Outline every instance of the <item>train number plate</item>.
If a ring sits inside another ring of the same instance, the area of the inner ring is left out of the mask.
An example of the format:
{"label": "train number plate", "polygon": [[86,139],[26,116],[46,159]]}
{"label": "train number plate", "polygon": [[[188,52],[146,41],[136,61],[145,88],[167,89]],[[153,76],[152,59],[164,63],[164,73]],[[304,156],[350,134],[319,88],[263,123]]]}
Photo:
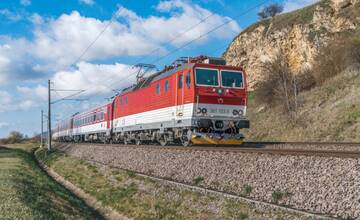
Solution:
{"label": "train number plate", "polygon": [[230,110],[228,109],[224,109],[218,108],[220,109],[215,108],[211,108],[210,111],[210,113],[215,114],[229,114],[230,112]]}

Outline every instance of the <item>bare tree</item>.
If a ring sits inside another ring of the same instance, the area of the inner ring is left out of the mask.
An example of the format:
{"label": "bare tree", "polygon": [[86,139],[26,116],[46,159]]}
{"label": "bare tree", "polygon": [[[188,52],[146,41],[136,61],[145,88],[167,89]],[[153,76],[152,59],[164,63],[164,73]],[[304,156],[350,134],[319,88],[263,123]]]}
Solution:
{"label": "bare tree", "polygon": [[264,19],[268,18],[273,17],[278,14],[282,12],[283,12],[283,6],[277,3],[273,3],[275,4],[272,4],[263,8],[259,13],[258,11],[258,16],[263,19]]}
{"label": "bare tree", "polygon": [[280,105],[284,106],[284,111],[296,121],[299,103],[298,99],[299,85],[300,81],[296,78],[294,73],[291,70],[287,61],[283,56],[279,55],[276,59],[270,62],[265,63],[262,69],[264,77],[263,81],[260,81],[255,89],[255,95],[259,101],[264,102],[270,105]]}

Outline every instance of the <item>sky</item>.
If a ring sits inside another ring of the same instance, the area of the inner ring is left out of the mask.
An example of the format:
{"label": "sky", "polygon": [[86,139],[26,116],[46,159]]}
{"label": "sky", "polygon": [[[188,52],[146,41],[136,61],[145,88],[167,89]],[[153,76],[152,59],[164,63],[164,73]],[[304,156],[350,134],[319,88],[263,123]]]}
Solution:
{"label": "sky", "polygon": [[111,0],[0,0],[0,138],[15,130],[30,136],[40,132],[41,110],[47,111],[47,83],[50,78],[52,89],[58,89],[50,94],[55,101],[75,93],[61,90],[85,90],[75,97],[78,101],[62,101],[52,105],[53,124],[75,113],[107,102],[107,98],[112,97],[116,91],[134,83],[137,69],[132,66],[138,63],[155,64],[159,70],[171,63],[179,57],[200,55],[221,56],[231,41],[245,28],[258,20],[257,13],[263,6],[276,2],[283,5],[286,13],[313,3],[316,0],[253,0],[249,1],[229,0]]}

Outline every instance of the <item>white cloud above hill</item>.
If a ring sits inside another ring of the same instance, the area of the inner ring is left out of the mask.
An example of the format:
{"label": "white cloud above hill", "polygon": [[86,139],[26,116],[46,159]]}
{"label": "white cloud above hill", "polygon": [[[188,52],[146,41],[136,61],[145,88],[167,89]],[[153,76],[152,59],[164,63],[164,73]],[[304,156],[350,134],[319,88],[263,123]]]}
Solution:
{"label": "white cloud above hill", "polygon": [[[14,38],[7,36],[0,36],[0,83],[16,82],[16,80],[34,80],[43,77],[52,72],[62,72],[69,69],[69,65],[73,64],[83,52],[96,38],[102,31],[102,34],[80,60],[86,62],[107,60],[122,56],[138,56],[147,54],[157,48],[163,53],[170,48],[162,45],[181,35],[178,39],[171,42],[171,46],[178,46],[202,35],[211,29],[230,19],[229,17],[219,15],[197,5],[181,0],[161,1],[155,8],[161,15],[143,17],[128,9],[120,6],[113,21],[82,16],[79,12],[75,11],[68,14],[63,14],[56,18],[45,18],[37,14],[30,15],[29,20],[34,24],[33,36],[31,40],[23,38]],[[234,21],[208,36],[204,36],[197,43],[203,43],[214,38],[219,39],[230,38],[236,33],[240,31],[238,24]],[[192,30],[182,35],[184,31],[200,22],[206,17],[210,17]]]}

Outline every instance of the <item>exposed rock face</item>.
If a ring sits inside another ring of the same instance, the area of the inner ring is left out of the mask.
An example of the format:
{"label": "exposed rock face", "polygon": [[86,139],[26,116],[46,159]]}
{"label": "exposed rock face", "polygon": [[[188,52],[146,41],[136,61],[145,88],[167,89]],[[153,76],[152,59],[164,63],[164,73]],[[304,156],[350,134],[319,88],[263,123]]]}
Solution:
{"label": "exposed rock face", "polygon": [[264,63],[273,59],[281,53],[287,60],[291,68],[295,72],[299,72],[306,68],[311,68],[314,59],[322,45],[324,45],[336,35],[347,32],[355,32],[360,31],[360,0],[323,0],[316,4],[293,12],[279,15],[272,19],[263,20],[249,27],[237,36],[224,53],[224,57],[229,65],[243,66],[247,72],[248,76],[248,80],[250,88],[256,87],[256,82],[262,78],[261,70]]}

